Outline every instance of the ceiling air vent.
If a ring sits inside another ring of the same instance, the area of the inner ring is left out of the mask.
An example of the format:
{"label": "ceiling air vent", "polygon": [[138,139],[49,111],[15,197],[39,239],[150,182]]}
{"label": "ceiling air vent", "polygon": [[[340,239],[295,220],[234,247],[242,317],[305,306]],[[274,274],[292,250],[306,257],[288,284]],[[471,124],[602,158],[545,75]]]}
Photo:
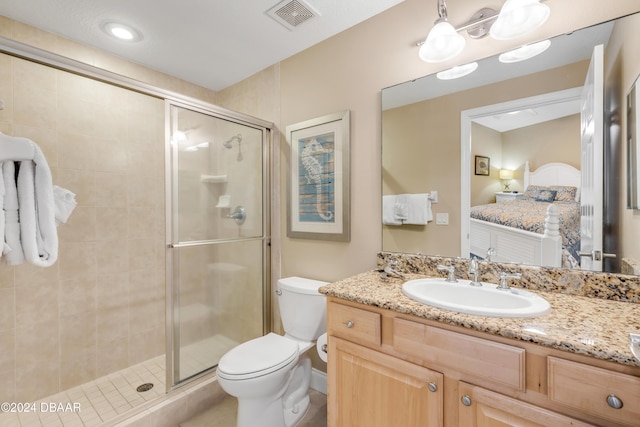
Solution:
{"label": "ceiling air vent", "polygon": [[319,15],[311,6],[299,0],[285,0],[267,11],[267,14],[288,29],[293,30],[298,26],[307,21]]}

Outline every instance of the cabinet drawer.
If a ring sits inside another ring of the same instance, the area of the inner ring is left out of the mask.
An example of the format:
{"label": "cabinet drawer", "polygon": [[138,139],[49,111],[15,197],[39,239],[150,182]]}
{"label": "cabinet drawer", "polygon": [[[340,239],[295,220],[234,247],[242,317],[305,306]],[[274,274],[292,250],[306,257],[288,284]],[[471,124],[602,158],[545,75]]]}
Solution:
{"label": "cabinet drawer", "polygon": [[416,357],[436,367],[444,367],[458,373],[460,379],[485,385],[506,386],[513,390],[525,391],[525,350],[517,347],[490,341],[407,320],[396,318],[394,324],[393,346],[399,352]]}
{"label": "cabinet drawer", "polygon": [[[578,409],[587,413],[630,426],[637,426],[640,419],[640,378],[554,357],[548,357],[548,396],[550,400]],[[622,403],[622,407],[617,410],[608,405],[609,395],[615,395]]]}
{"label": "cabinet drawer", "polygon": [[380,314],[336,303],[329,303],[327,323],[327,332],[332,335],[344,338],[353,341],[364,344],[380,346],[381,342],[381,318]]}

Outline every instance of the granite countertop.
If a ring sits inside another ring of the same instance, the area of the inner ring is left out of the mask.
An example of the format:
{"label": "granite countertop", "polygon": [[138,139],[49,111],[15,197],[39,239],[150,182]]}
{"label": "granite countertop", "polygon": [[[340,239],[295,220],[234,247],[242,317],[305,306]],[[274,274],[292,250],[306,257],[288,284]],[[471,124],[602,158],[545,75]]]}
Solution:
{"label": "granite countertop", "polygon": [[432,307],[412,300],[402,294],[401,288],[405,281],[429,276],[422,274],[406,274],[404,279],[397,278],[381,279],[380,272],[373,270],[321,287],[320,292],[326,295],[354,302],[390,310],[452,325],[537,344],[626,365],[640,367],[640,361],[631,352],[629,342],[629,333],[640,333],[640,304],[552,292],[547,292],[528,289],[546,299],[551,304],[551,312],[544,316],[529,318],[495,318],[464,314]]}

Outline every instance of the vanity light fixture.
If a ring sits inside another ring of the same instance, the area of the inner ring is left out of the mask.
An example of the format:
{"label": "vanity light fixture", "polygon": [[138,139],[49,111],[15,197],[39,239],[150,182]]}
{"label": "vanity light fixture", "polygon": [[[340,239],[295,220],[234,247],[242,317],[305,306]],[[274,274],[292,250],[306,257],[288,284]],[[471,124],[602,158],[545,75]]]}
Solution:
{"label": "vanity light fixture", "polygon": [[460,53],[464,48],[466,42],[464,37],[457,33],[467,31],[468,36],[473,39],[482,38],[489,34],[495,39],[504,40],[518,37],[527,33],[544,24],[550,15],[549,7],[540,3],[540,0],[507,0],[504,4],[499,13],[492,8],[483,8],[474,14],[469,21],[455,28],[448,21],[448,14],[445,0],[437,0],[438,17],[424,42],[419,43],[419,56],[424,62],[437,63],[451,59]]}
{"label": "vanity light fixture", "polygon": [[478,62],[473,62],[463,65],[459,66],[455,66],[447,70],[442,71],[437,73],[436,77],[441,80],[450,80],[460,78],[470,74],[475,71],[478,67]]}
{"label": "vanity light fixture", "polygon": [[551,44],[551,40],[543,40],[543,41],[522,46],[522,47],[503,53],[499,57],[499,61],[503,63],[513,63],[523,61],[529,59],[542,53],[548,49]]}
{"label": "vanity light fixture", "polygon": [[122,41],[131,42],[137,42],[143,39],[142,34],[137,30],[131,26],[120,23],[113,21],[108,21],[102,24],[102,30],[108,35]]}
{"label": "vanity light fixture", "polygon": [[499,173],[499,178],[505,182],[503,184],[504,186],[503,192],[510,192],[510,182],[514,177],[514,172],[513,170],[501,169]]}

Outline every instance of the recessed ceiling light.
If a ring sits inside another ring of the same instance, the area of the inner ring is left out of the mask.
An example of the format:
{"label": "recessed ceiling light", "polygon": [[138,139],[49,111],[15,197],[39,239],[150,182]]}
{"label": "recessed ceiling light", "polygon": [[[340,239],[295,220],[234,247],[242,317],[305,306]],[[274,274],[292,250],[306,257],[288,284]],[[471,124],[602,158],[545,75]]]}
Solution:
{"label": "recessed ceiling light", "polygon": [[108,21],[103,24],[102,27],[103,31],[110,36],[118,39],[123,41],[132,42],[138,42],[143,38],[141,33],[137,30],[130,26],[116,22]]}

